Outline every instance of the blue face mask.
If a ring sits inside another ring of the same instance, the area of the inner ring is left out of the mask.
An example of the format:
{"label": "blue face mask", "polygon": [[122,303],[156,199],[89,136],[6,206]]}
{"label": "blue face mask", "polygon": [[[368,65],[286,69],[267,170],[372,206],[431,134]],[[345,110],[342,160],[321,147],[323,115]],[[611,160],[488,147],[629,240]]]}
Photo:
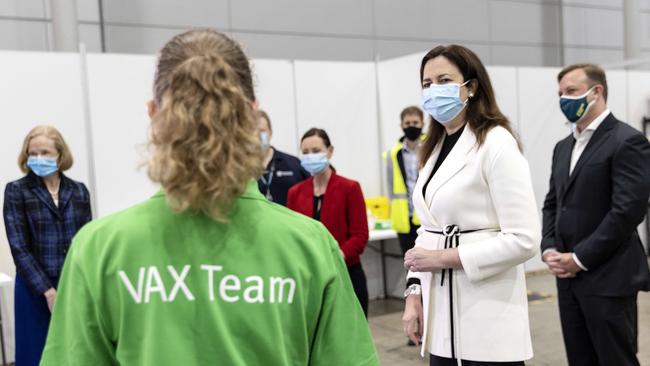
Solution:
{"label": "blue face mask", "polygon": [[575,123],[579,121],[587,112],[590,107],[595,103],[596,99],[595,99],[590,102],[587,101],[587,96],[590,94],[594,87],[591,87],[587,92],[582,95],[578,96],[560,96],[560,107],[562,111],[566,117],[570,122]]}
{"label": "blue face mask", "polygon": [[35,174],[41,177],[45,177],[53,174],[58,171],[57,162],[57,158],[48,158],[40,156],[36,157],[32,156],[28,158],[27,165]]}
{"label": "blue face mask", "polygon": [[443,84],[432,84],[427,88],[423,89],[422,94],[422,108],[428,113],[438,122],[444,124],[453,120],[463,110],[467,103],[467,100],[463,101],[460,98],[460,87],[466,85],[470,80],[462,84],[455,83]]}
{"label": "blue face mask", "polygon": [[325,153],[316,153],[312,154],[306,154],[302,156],[301,162],[301,166],[306,170],[312,175],[316,175],[324,171],[329,166],[329,162]]}
{"label": "blue face mask", "polygon": [[268,132],[260,132],[260,136],[262,147],[262,149],[266,151],[270,146],[270,138]]}

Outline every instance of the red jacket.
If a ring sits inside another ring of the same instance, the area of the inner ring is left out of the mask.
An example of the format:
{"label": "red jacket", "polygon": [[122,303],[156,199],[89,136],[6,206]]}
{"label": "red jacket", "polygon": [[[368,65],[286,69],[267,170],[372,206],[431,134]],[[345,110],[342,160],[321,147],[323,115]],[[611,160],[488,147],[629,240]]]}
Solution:
{"label": "red jacket", "polygon": [[[355,181],[339,176],[333,171],[323,198],[321,210],[321,221],[337,241],[344,255],[346,263],[349,266],[360,263],[360,256],[368,243],[368,226],[365,202],[359,183]],[[288,193],[287,207],[306,216],[313,217],[314,202],[313,187],[313,176],[291,187]]]}

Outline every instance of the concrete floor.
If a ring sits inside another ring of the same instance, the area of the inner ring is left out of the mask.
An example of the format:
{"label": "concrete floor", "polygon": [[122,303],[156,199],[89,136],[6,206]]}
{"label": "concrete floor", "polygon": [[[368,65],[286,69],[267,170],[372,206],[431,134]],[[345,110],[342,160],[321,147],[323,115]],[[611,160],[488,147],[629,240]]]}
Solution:
{"label": "concrete floor", "polygon": [[[567,365],[561,331],[557,304],[555,282],[553,276],[543,273],[528,276],[527,283],[529,291],[542,295],[545,299],[531,301],[529,307],[534,353],[535,357],[525,364],[529,366],[560,366]],[[370,303],[369,322],[382,365],[398,365],[402,366],[419,365],[428,365],[428,358],[419,358],[419,347],[410,347],[406,345],[406,339],[402,331],[401,318],[402,302],[398,300],[378,300]],[[641,365],[650,366],[650,293],[641,292],[638,299],[639,319],[639,352],[638,357]]]}

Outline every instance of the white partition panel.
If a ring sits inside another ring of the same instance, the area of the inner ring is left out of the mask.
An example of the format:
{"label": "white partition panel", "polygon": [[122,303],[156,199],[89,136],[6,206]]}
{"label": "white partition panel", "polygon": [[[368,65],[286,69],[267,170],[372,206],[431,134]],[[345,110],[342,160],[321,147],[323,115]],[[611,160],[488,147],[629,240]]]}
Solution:
{"label": "white partition panel", "polygon": [[[642,121],[644,117],[650,118],[650,72],[634,71],[629,71],[627,75],[627,112],[627,122],[639,130],[643,131]],[[645,225],[643,224],[639,226],[639,232],[641,237],[644,242],[646,250],[650,245],[646,240],[647,235]],[[650,138],[650,130],[647,137]]]}
{"label": "white partition panel", "polygon": [[[66,174],[72,179],[88,183],[87,146],[85,142],[85,135],[81,77],[79,64],[80,59],[78,54],[10,52],[2,51],[0,55],[0,117],[0,155],[2,159],[0,166],[0,185],[3,191],[7,182],[20,178],[24,175],[18,168],[16,160],[21,149],[24,138],[32,127],[43,124],[53,125],[61,132],[69,146],[74,158],[74,165]],[[0,220],[0,271],[13,275],[15,270],[5,233],[4,220]],[[5,332],[9,361],[13,360],[14,341],[13,334],[13,324],[5,324]],[[4,193],[0,197],[0,206],[3,205]],[[11,314],[2,314],[8,319],[12,319]],[[11,298],[14,291],[7,291]],[[7,303],[12,304],[14,300],[10,299]]]}
{"label": "white partition panel", "polygon": [[609,108],[616,118],[629,123],[632,121],[628,121],[627,100],[628,100],[627,85],[627,72],[622,70],[606,70],[606,75],[608,87],[608,98],[607,103]]}
{"label": "white partition panel", "polygon": [[297,104],[297,116],[300,136],[311,127],[320,127],[327,131],[334,147],[333,164],[340,175],[359,181],[366,197],[380,195],[380,153],[378,144],[376,87],[374,63],[295,61]]}
{"label": "white partition panel", "polygon": [[627,74],[627,122],[636,128],[642,131],[642,121],[643,117],[650,117],[650,72],[645,71],[629,71]]}
{"label": "white partition panel", "polygon": [[[524,154],[528,161],[531,169],[532,179],[541,220],[541,210],[544,198],[548,190],[552,159],[552,155],[555,144],[570,133],[570,129],[559,107],[556,76],[560,69],[548,68],[519,68],[518,72],[519,92],[519,109],[521,137],[524,148]],[[544,268],[539,255],[528,261],[526,268],[530,270]]]}
{"label": "white partition panel", "polygon": [[519,100],[518,95],[517,70],[515,67],[488,67],[487,69],[497,101],[497,104],[501,111],[509,120],[515,129],[520,133],[518,104]]}
{"label": "white partition panel", "polygon": [[295,96],[293,70],[293,62],[282,60],[252,60],[252,67],[256,96],[260,109],[265,110],[272,122],[273,134],[271,144],[278,149],[293,155],[298,154],[298,136],[295,112]]}
{"label": "white partition panel", "polygon": [[[413,105],[421,107],[421,86],[419,73],[420,65],[423,55],[418,53],[412,55],[379,62],[378,67],[378,85],[382,136],[381,147],[383,152],[391,148],[403,134],[400,125],[400,113],[405,107]],[[430,120],[428,117],[424,120]]]}
{"label": "white partition panel", "polygon": [[92,142],[94,149],[97,192],[98,216],[103,216],[131,206],[148,198],[158,189],[146,176],[146,168],[140,166],[146,159],[146,145],[150,120],[147,113],[147,102],[152,99],[152,89],[155,66],[155,58],[151,56],[143,56],[108,54],[88,54],[87,59],[92,128]]}

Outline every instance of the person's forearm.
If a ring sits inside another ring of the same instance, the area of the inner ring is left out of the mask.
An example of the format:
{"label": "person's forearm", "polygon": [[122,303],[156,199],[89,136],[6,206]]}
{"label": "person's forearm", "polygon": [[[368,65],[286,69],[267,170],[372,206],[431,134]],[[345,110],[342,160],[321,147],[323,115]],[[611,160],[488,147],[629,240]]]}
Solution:
{"label": "person's forearm", "polygon": [[438,257],[440,261],[439,268],[446,269],[450,268],[453,269],[461,269],[463,268],[458,251],[455,247],[450,249],[445,249],[438,251],[440,252]]}

